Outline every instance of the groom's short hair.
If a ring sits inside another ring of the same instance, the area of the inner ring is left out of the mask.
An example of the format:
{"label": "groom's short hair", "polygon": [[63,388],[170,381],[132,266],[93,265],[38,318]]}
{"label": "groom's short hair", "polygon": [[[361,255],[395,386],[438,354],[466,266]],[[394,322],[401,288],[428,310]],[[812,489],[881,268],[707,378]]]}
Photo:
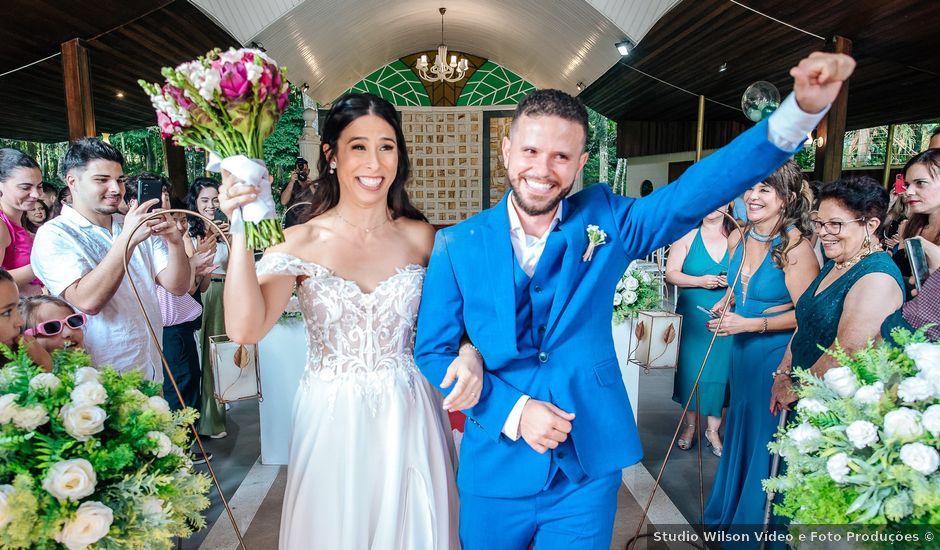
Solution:
{"label": "groom's short hair", "polygon": [[538,117],[543,116],[555,116],[576,123],[582,127],[586,144],[588,134],[588,114],[586,108],[580,100],[562,91],[555,89],[541,89],[530,93],[517,105],[512,120],[512,129],[514,129],[516,121],[522,116]]}

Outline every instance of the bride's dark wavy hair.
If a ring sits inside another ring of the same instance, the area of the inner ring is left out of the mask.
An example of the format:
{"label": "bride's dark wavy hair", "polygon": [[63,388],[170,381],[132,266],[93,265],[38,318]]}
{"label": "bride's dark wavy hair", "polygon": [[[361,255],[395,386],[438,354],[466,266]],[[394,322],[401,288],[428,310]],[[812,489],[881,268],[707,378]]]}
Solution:
{"label": "bride's dark wavy hair", "polygon": [[391,103],[375,95],[366,93],[354,93],[345,95],[336,101],[331,108],[323,124],[321,139],[323,150],[318,162],[318,177],[301,200],[308,201],[312,204],[303,207],[297,216],[298,223],[303,223],[335,207],[340,197],[340,188],[337,175],[329,173],[329,161],[336,152],[340,135],[345,128],[356,119],[370,114],[380,117],[392,127],[395,134],[398,159],[396,176],[389,189],[387,197],[387,204],[393,219],[403,217],[423,221],[428,220],[410,201],[405,188],[410,172],[410,163],[403,133],[398,115]]}
{"label": "bride's dark wavy hair", "polygon": [[[780,237],[780,241],[771,251],[771,257],[777,267],[782,268],[788,263],[788,253],[804,239],[808,239],[813,231],[810,216],[812,208],[813,198],[808,183],[804,179],[801,170],[794,161],[789,160],[761,183],[772,188],[784,203],[784,207],[777,225],[772,233]],[[791,226],[796,228],[801,235],[792,245],[788,230]]]}

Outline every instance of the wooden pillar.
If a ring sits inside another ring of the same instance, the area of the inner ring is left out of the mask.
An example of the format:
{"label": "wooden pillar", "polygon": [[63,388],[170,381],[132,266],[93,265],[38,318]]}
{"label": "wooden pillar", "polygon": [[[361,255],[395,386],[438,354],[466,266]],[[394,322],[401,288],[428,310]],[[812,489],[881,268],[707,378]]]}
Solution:
{"label": "wooden pillar", "polygon": [[896,124],[890,124],[888,128],[888,133],[886,143],[886,148],[885,163],[883,173],[883,186],[890,191],[894,188],[891,186],[889,180],[891,168],[893,161],[893,147]]}
{"label": "wooden pillar", "polygon": [[172,189],[171,195],[180,198],[185,198],[188,192],[189,186],[186,161],[185,156],[185,149],[173,143],[172,138],[164,138],[164,144],[167,172],[168,177],[171,183]]}
{"label": "wooden pillar", "polygon": [[61,44],[63,76],[70,141],[88,137],[94,137],[96,133],[92,95],[91,80],[87,50],[81,41],[76,38]]}
{"label": "wooden pillar", "polygon": [[[814,179],[825,182],[829,182],[838,179],[841,175],[844,137],[847,114],[847,101],[849,86],[849,82],[845,81],[842,85],[839,93],[826,116],[821,122],[817,130],[817,136],[824,138],[822,147],[817,147],[814,174]],[[836,53],[851,55],[852,47],[852,40],[839,36],[831,38],[828,49]]]}
{"label": "wooden pillar", "polygon": [[703,147],[704,125],[705,96],[701,94],[698,98],[698,111],[697,118],[696,139],[695,162],[701,161],[702,156]]}

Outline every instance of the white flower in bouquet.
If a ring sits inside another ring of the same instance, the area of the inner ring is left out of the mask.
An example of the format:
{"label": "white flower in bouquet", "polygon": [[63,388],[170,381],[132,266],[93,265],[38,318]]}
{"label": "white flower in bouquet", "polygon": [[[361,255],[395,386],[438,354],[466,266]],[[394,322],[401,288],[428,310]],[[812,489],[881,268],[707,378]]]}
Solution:
{"label": "white flower in bouquet", "polygon": [[49,391],[50,393],[56,391],[61,386],[61,382],[57,376],[51,373],[41,373],[32,378],[29,383],[29,388],[34,391],[45,390]]}
{"label": "white flower in bouquet", "polygon": [[615,291],[619,292],[620,291],[626,288],[625,287],[622,277],[618,282],[615,288]]}
{"label": "white flower in bouquet", "polygon": [[851,369],[843,366],[830,369],[823,376],[825,385],[841,397],[846,398],[851,397],[859,387],[857,379]]}
{"label": "white flower in bouquet", "polygon": [[163,398],[159,396],[152,396],[147,399],[147,403],[145,406],[145,408],[153,411],[159,413],[164,413],[169,414],[171,411],[168,402]]}
{"label": "white flower in bouquet", "polygon": [[628,305],[635,303],[637,301],[638,297],[637,293],[630,290],[626,290],[621,293],[622,297],[622,302]]}
{"label": "white flower in bouquet", "polygon": [[863,420],[858,420],[850,424],[846,429],[846,435],[849,440],[856,449],[862,449],[871,445],[878,441],[878,431],[876,426],[870,422]]}
{"label": "white flower in bouquet", "polygon": [[812,398],[807,398],[805,399],[800,399],[796,405],[797,410],[804,411],[810,414],[820,414],[829,411],[828,407],[820,400]]}
{"label": "white flower in bouquet", "polygon": [[831,478],[838,483],[843,483],[847,481],[848,475],[850,472],[848,454],[841,452],[830,457],[827,462],[826,467]]}
{"label": "white flower in bouquet", "polygon": [[12,420],[17,408],[15,401],[17,396],[14,394],[5,394],[0,396],[0,426],[8,423]]}
{"label": "white flower in bouquet", "polygon": [[884,390],[884,384],[880,381],[873,384],[864,386],[863,386],[857,390],[853,398],[858,404],[868,405],[877,403],[882,397]]}
{"label": "white flower in bouquet", "polygon": [[98,370],[92,367],[81,367],[75,371],[73,376],[76,386],[87,382],[100,382],[100,374]]}
{"label": "white flower in bouquet", "polygon": [[107,535],[113,521],[113,512],[110,508],[99,502],[91,501],[82,503],[77,510],[74,517],[67,521],[60,532],[55,536],[55,540],[64,545],[70,550],[81,550],[95,543]]}
{"label": "white flower in bouquet", "polygon": [[104,423],[107,418],[106,412],[100,407],[92,405],[76,405],[71,403],[62,407],[60,414],[63,426],[68,434],[79,441],[87,441],[91,436],[100,432],[104,429]]}
{"label": "white flower in bouquet", "polygon": [[141,508],[144,515],[152,517],[160,517],[164,515],[163,507],[164,503],[163,499],[149,496],[142,499]]}
{"label": "white flower in bouquet", "polygon": [[822,435],[821,431],[817,428],[805,422],[792,429],[788,434],[800,451],[804,453],[811,452],[817,449]]}
{"label": "white flower in bouquet", "polygon": [[613,300],[613,304],[615,307],[621,305],[622,301],[623,301],[623,297],[620,292],[615,292]]}
{"label": "white flower in bouquet", "polygon": [[148,438],[153,440],[158,444],[151,452],[158,458],[162,458],[173,452],[173,444],[167,435],[158,431],[151,431],[146,434]]}
{"label": "white flower in bouquet", "polygon": [[889,412],[884,416],[884,429],[887,436],[899,439],[912,439],[920,436],[924,433],[924,429],[920,422],[921,414],[918,412],[909,408],[903,407]]}
{"label": "white flower in bouquet", "polygon": [[918,373],[917,378],[929,382],[932,386],[934,397],[940,397],[940,365],[930,366],[925,368]]}
{"label": "white flower in bouquet", "polygon": [[107,393],[103,385],[96,381],[88,381],[77,385],[72,391],[70,395],[73,402],[77,405],[99,405],[104,404],[107,400]]}
{"label": "white flower in bouquet", "polygon": [[13,513],[8,503],[9,496],[13,493],[14,489],[12,485],[5,484],[0,486],[0,529],[2,529],[12,521]]}
{"label": "white flower in bouquet", "polygon": [[935,404],[927,408],[922,415],[922,426],[935,437],[940,437],[940,405]]}
{"label": "white flower in bouquet", "polygon": [[901,461],[906,465],[915,470],[925,475],[929,475],[936,471],[940,465],[940,456],[934,448],[919,442],[905,444],[901,447],[900,454]]}
{"label": "white flower in bouquet", "polygon": [[13,423],[19,428],[26,431],[32,431],[49,421],[49,414],[41,404],[25,407],[16,406],[13,416]]}
{"label": "white flower in bouquet", "polygon": [[630,291],[635,291],[639,286],[639,282],[636,277],[632,276],[628,276],[622,279],[623,284],[623,288]]}
{"label": "white flower in bouquet", "polygon": [[905,351],[909,357],[913,360],[918,370],[922,371],[931,367],[940,367],[940,344],[934,343],[913,343],[905,346]]}
{"label": "white flower in bouquet", "polygon": [[653,280],[650,274],[644,271],[639,271],[638,275],[642,283],[646,284],[650,284]]}
{"label": "white flower in bouquet", "polygon": [[97,481],[96,475],[90,462],[84,459],[73,459],[55,463],[49,469],[42,483],[42,487],[50,494],[61,501],[69,499],[75,501],[79,500],[94,493]]}
{"label": "white flower in bouquet", "polygon": [[935,390],[933,386],[930,382],[919,377],[911,377],[902,381],[898,388],[898,396],[902,399],[904,403],[908,404],[929,399],[933,396]]}

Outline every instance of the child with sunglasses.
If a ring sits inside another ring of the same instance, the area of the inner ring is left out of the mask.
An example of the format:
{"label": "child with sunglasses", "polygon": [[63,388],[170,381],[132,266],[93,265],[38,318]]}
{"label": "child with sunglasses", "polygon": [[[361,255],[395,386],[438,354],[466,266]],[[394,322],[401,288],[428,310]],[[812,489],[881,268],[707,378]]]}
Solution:
{"label": "child with sunglasses", "polygon": [[[48,371],[52,368],[51,356],[35,339],[23,334],[24,321],[17,306],[19,298],[19,290],[12,276],[7,270],[0,268],[0,342],[15,351],[23,339],[27,347],[27,351],[33,362]],[[5,360],[0,358],[0,369],[5,364]]]}
{"label": "child with sunglasses", "polygon": [[74,347],[84,347],[84,337],[83,328],[87,320],[86,315],[76,309],[64,300],[58,297],[47,295],[39,295],[24,298],[20,301],[19,310],[25,323],[25,330],[23,334],[28,337],[33,337],[41,347],[50,353],[55,350]]}

